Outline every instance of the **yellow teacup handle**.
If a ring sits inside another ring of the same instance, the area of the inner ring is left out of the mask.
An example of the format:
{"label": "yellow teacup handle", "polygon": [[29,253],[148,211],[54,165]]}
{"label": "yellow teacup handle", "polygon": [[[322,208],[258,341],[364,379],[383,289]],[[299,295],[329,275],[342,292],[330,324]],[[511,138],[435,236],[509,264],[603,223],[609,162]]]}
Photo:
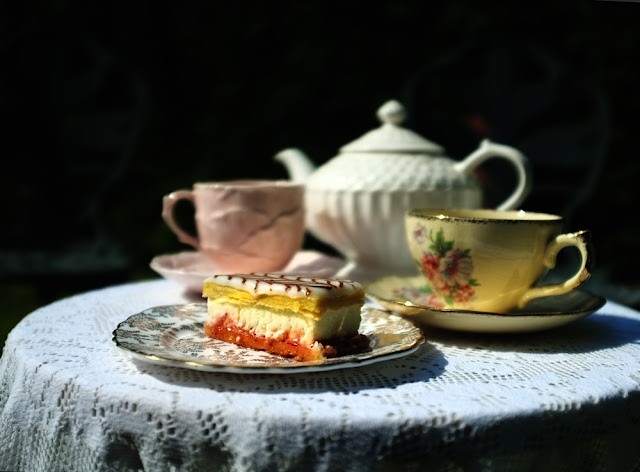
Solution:
{"label": "yellow teacup handle", "polygon": [[557,256],[560,250],[571,245],[577,247],[581,254],[582,259],[580,269],[571,277],[565,281],[560,283],[531,287],[524,295],[518,303],[518,307],[522,308],[530,301],[535,298],[565,294],[574,289],[583,283],[590,277],[593,266],[593,261],[592,257],[593,251],[590,231],[581,231],[573,233],[561,234],[554,238],[547,246],[544,257],[544,265],[550,269],[555,267]]}

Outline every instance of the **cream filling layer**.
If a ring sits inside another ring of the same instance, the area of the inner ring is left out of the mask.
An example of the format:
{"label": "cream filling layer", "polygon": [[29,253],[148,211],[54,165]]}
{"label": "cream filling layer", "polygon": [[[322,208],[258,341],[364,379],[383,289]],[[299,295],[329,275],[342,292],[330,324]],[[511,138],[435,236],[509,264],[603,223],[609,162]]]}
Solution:
{"label": "cream filling layer", "polygon": [[208,300],[208,311],[209,321],[214,323],[225,315],[239,327],[259,336],[278,339],[292,339],[303,345],[310,345],[314,342],[341,336],[356,335],[361,321],[360,306],[351,306],[325,312],[321,318],[316,319],[300,314],[280,311],[264,307],[259,308],[249,305],[239,305],[215,302]]}

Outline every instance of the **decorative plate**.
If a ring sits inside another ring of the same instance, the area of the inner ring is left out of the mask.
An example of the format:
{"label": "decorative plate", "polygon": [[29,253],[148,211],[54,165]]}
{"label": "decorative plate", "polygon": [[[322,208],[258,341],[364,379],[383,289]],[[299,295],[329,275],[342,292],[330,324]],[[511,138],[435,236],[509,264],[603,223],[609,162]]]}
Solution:
{"label": "decorative plate", "polygon": [[[214,263],[202,254],[196,251],[184,251],[174,254],[167,254],[154,257],[150,263],[150,267],[165,278],[184,286],[188,290],[194,292],[201,292],[204,279],[219,272]],[[314,251],[304,250],[298,252],[289,263],[281,272],[290,273],[312,277],[328,278],[333,276],[345,263],[343,260]]]}
{"label": "decorative plate", "polygon": [[151,363],[189,368],[203,371],[247,373],[286,373],[318,371],[354,367],[407,355],[416,350],[425,341],[421,331],[411,322],[399,316],[367,306],[363,307],[360,332],[370,339],[370,348],[362,352],[328,359],[323,361],[299,362],[209,338],[204,332],[203,323],[207,318],[206,304],[170,305],[154,307],[132,316],[120,323],[113,333],[113,340],[119,348],[126,350],[135,358]]}
{"label": "decorative plate", "polygon": [[417,322],[440,328],[463,331],[494,333],[510,333],[540,331],[561,326],[585,317],[600,309],[606,302],[605,298],[580,290],[574,290],[564,295],[535,299],[524,308],[505,314],[437,308],[424,305],[425,296],[421,289],[424,284],[422,276],[401,277],[396,275],[375,280],[364,284],[367,295],[387,310],[409,316]]}

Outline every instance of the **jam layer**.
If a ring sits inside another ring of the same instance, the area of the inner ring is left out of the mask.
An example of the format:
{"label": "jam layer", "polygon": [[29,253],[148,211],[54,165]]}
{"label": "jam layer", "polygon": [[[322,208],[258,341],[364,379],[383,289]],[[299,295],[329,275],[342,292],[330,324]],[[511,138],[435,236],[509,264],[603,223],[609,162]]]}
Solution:
{"label": "jam layer", "polygon": [[256,350],[261,350],[298,361],[307,361],[320,360],[363,351],[369,347],[369,339],[365,336],[358,333],[352,336],[331,339],[309,345],[303,345],[285,335],[282,339],[268,338],[264,336],[255,334],[236,325],[226,314],[215,321],[208,321],[204,323],[204,330],[209,337]]}

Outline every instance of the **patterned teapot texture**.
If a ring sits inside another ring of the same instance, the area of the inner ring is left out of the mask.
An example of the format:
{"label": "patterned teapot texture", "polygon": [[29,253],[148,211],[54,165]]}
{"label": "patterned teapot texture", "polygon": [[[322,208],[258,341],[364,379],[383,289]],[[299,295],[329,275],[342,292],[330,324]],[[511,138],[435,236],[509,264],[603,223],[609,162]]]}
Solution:
{"label": "patterned teapot texture", "polygon": [[512,147],[483,140],[477,150],[459,162],[446,156],[443,147],[401,126],[406,117],[405,108],[398,102],[393,100],[384,104],[376,113],[382,125],[341,148],[338,155],[317,168],[301,150],[293,148],[282,150],[274,157],[286,166],[292,180],[305,183],[306,224],[309,231],[320,240],[334,247],[345,256],[348,262],[337,276],[355,279],[366,279],[388,274],[406,275],[416,273],[415,265],[408,251],[404,225],[405,211],[414,208],[480,208],[483,200],[482,189],[474,174],[475,168],[490,158],[504,158],[513,165],[517,174],[517,185],[509,197],[499,205],[498,209],[515,209],[524,201],[531,187],[531,178],[527,158]]}

